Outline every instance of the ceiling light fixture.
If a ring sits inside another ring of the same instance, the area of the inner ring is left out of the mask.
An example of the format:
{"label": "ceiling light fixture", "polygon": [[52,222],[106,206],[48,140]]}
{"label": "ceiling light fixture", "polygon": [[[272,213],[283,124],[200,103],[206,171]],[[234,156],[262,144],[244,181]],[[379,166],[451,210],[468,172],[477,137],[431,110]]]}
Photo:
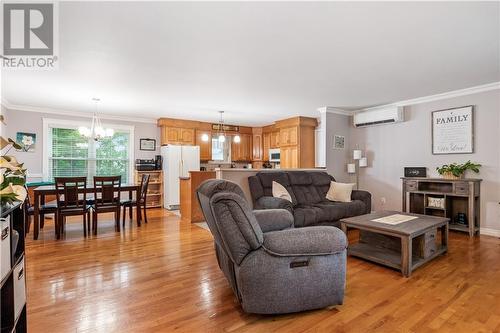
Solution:
{"label": "ceiling light fixture", "polygon": [[225,133],[224,122],[223,117],[224,111],[219,111],[220,117],[220,119],[218,127],[219,132],[218,135],[218,141],[222,143],[224,143],[226,140]]}
{"label": "ceiling light fixture", "polygon": [[81,135],[87,138],[91,138],[95,141],[99,141],[106,137],[112,137],[114,134],[114,130],[110,128],[105,129],[102,125],[100,120],[97,114],[98,104],[101,100],[98,98],[92,98],[95,104],[95,110],[92,119],[91,126],[90,128],[83,126],[79,127],[78,130]]}

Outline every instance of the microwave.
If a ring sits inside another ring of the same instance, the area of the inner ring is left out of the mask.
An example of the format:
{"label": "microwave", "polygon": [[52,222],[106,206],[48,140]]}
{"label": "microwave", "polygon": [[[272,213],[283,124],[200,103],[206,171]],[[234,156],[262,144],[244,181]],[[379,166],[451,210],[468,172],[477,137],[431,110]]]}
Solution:
{"label": "microwave", "polygon": [[269,162],[280,162],[280,149],[269,149]]}

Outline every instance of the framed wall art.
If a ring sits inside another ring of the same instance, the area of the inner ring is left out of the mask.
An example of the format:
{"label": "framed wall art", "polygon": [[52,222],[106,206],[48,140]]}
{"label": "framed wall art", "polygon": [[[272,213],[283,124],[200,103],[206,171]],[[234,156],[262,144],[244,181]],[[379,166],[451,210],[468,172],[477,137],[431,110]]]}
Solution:
{"label": "framed wall art", "polygon": [[432,154],[468,154],[474,152],[473,131],[474,133],[474,106],[466,106],[462,107],[436,111],[432,112]]}
{"label": "framed wall art", "polygon": [[16,134],[16,142],[23,148],[19,151],[28,152],[34,152],[36,147],[36,134],[34,133],[18,132]]}
{"label": "framed wall art", "polygon": [[156,149],[156,140],[154,139],[140,139],[140,150],[149,151],[155,151]]}
{"label": "framed wall art", "polygon": [[345,147],[345,137],[343,136],[338,135],[334,135],[334,149],[344,149]]}

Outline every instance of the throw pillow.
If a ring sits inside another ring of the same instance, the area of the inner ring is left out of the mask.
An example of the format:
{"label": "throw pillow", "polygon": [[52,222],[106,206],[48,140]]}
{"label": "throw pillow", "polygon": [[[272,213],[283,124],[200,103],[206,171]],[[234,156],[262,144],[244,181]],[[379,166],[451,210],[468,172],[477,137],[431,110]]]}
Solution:
{"label": "throw pillow", "polygon": [[289,201],[292,202],[291,196],[284,186],[274,181],[272,181],[272,191],[273,197],[281,198]]}
{"label": "throw pillow", "polygon": [[339,183],[332,181],[331,182],[330,187],[326,195],[326,199],[331,200],[329,201],[347,202],[351,202],[351,196],[353,188],[356,184],[348,183]]}

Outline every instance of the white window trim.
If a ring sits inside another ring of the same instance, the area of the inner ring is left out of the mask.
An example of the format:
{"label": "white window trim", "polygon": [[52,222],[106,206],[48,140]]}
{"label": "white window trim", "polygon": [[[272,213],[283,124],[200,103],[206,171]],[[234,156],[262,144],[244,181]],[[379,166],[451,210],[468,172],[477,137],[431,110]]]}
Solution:
{"label": "white window trim", "polygon": [[[50,179],[49,170],[49,157],[52,150],[52,140],[49,140],[50,132],[50,128],[61,126],[61,128],[72,128],[76,129],[81,126],[89,126],[91,122],[85,121],[78,121],[62,119],[46,118],[42,118],[43,130],[43,134],[42,138],[43,142],[43,164],[42,166],[43,180],[46,181]],[[134,179],[134,169],[133,167],[135,159],[135,146],[134,148],[135,140],[135,126],[129,125],[106,123],[102,123],[102,127],[107,127],[128,132],[130,136],[128,151],[129,161],[129,183],[133,183]]]}

